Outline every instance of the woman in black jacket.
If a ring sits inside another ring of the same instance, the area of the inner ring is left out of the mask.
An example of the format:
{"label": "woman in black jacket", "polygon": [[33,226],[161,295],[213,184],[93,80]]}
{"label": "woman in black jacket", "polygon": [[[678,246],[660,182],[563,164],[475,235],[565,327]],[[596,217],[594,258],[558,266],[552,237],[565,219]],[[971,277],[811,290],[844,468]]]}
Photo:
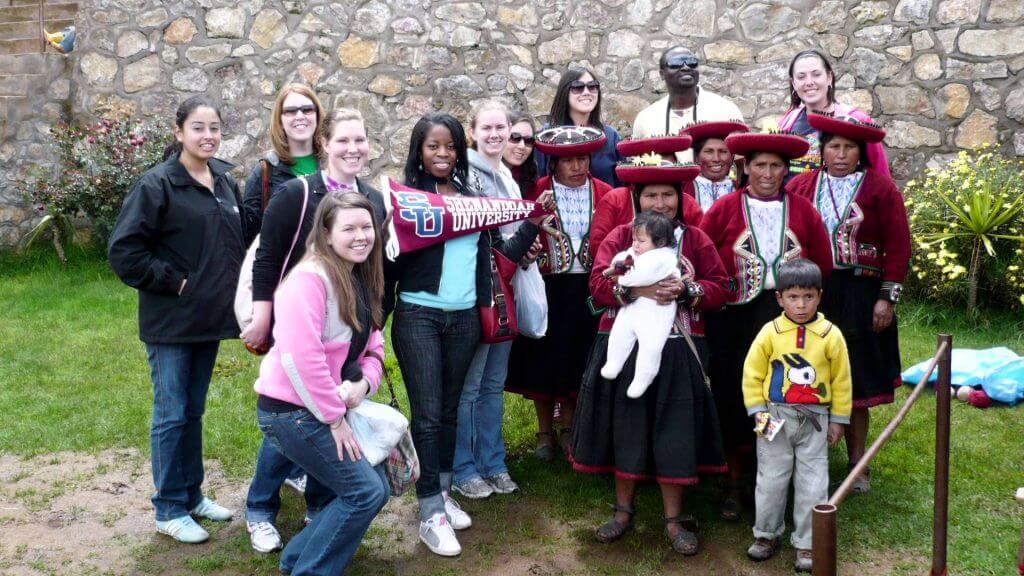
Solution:
{"label": "woman in black jacket", "polygon": [[[452,529],[470,528],[471,519],[450,496],[455,445],[458,407],[466,374],[481,336],[478,307],[490,304],[491,290],[490,248],[496,248],[516,263],[526,254],[538,232],[539,217],[523,223],[511,238],[504,241],[496,228],[457,237],[421,250],[400,254],[394,263],[385,262],[385,306],[393,309],[392,343],[408,392],[411,411],[411,433],[419,457],[421,475],[416,485],[420,511],[420,538],[432,552],[445,556],[457,556],[462,549]],[[406,184],[416,189],[448,195],[477,195],[467,187],[469,165],[465,133],[458,120],[446,113],[431,113],[421,118],[413,128],[405,171]],[[550,206],[550,194],[537,200]]]}
{"label": "woman in black jacket", "polygon": [[240,209],[241,199],[236,181],[227,173],[233,166],[214,158],[221,141],[221,115],[213,103],[204,96],[193,96],[178,106],[173,133],[178,143],[169,148],[164,162],[153,167],[138,180],[127,197],[108,244],[108,256],[113,269],[125,283],[139,290],[140,339],[146,344],[154,388],[154,406],[151,436],[157,531],[182,542],[195,543],[208,539],[208,533],[193,520],[192,516],[224,521],[231,519],[232,512],[203,496],[202,417],[220,340],[238,337],[238,330],[233,311],[233,300],[247,237]]}

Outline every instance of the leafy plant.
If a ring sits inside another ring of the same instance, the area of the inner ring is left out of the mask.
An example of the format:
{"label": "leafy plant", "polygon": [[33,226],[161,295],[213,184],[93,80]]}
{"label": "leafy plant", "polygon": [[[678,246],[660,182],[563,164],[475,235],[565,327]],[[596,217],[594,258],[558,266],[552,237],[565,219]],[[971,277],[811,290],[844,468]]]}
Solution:
{"label": "leafy plant", "polygon": [[91,222],[96,241],[103,243],[109,236],[128,190],[140,175],[161,159],[170,132],[162,121],[146,122],[129,118],[104,120],[92,125],[62,122],[51,128],[57,167],[36,167],[25,183],[24,194],[44,217],[25,238],[26,245],[32,243],[49,232],[54,239],[54,245],[63,262],[67,258],[64,249],[74,238],[73,219],[82,214]]}
{"label": "leafy plant", "polygon": [[952,296],[966,301],[968,312],[976,312],[980,286],[985,285],[997,302],[1024,302],[1024,252],[1022,248],[1024,241],[1024,168],[1021,163],[1004,158],[988,147],[972,152],[962,152],[947,167],[927,170],[925,180],[909,182],[906,189],[912,230],[917,247],[925,256],[916,258],[913,270],[919,289],[932,296]]}

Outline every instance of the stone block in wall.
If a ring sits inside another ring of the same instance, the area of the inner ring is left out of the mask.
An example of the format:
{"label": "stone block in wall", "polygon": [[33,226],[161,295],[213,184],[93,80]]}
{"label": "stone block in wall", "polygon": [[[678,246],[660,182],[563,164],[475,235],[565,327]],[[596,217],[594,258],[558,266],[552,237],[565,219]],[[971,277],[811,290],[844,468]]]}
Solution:
{"label": "stone block in wall", "polygon": [[703,51],[705,59],[709,62],[728,64],[750,64],[754,62],[754,53],[752,48],[749,44],[732,40],[720,40],[722,41],[708,43],[704,44]]}
{"label": "stone block in wall", "polygon": [[271,8],[265,8],[256,15],[250,30],[249,39],[263,49],[268,49],[282,39],[288,32],[287,24],[284,16],[278,10]]}
{"label": "stone block in wall", "polygon": [[796,28],[800,23],[801,17],[799,12],[788,6],[780,4],[771,4],[756,2],[745,6],[738,13],[740,27],[747,39],[756,41],[765,42],[774,40],[780,35]]}
{"label": "stone block in wall", "polygon": [[123,74],[123,88],[126,93],[136,93],[161,83],[163,79],[162,66],[160,57],[153,54],[125,66]]}
{"label": "stone block in wall", "polygon": [[913,55],[913,47],[904,45],[902,46],[892,46],[885,49],[886,53],[890,54],[898,58],[902,62],[907,62],[911,60]]}
{"label": "stone block in wall", "polygon": [[935,17],[940,24],[961,23],[965,23],[969,24],[977,22],[981,8],[982,0],[943,0],[939,5]]}
{"label": "stone block in wall", "polygon": [[965,54],[986,57],[1003,57],[1024,54],[1024,26],[1016,26],[995,30],[965,30],[959,37],[957,43],[959,50]]}
{"label": "stone block in wall", "polygon": [[119,58],[128,58],[148,49],[149,47],[149,41],[147,37],[139,31],[133,30],[129,30],[122,33],[118,38],[116,48],[116,53]]}
{"label": "stone block in wall", "polygon": [[[853,16],[858,24],[866,24],[880,21],[888,17],[890,9],[892,8],[891,3],[886,1],[874,1],[870,0],[861,3],[849,10],[849,14]],[[837,17],[842,19],[841,24],[845,23],[845,17],[846,9],[842,2],[835,2],[840,6],[832,8]]]}
{"label": "stone block in wall", "polygon": [[538,48],[538,59],[543,64],[565,64],[572,60],[582,58],[586,55],[587,41],[587,35],[585,31],[577,30],[559,36],[549,41],[541,43]]}
{"label": "stone block in wall", "polygon": [[674,36],[705,38],[711,38],[714,34],[715,17],[717,8],[714,0],[677,0],[664,22],[665,31]]}
{"label": "stone block in wall", "polygon": [[941,61],[938,55],[933,53],[921,55],[914,64],[914,73],[917,78],[923,80],[934,80],[940,78],[943,73]]}
{"label": "stone block in wall", "polygon": [[243,38],[247,21],[247,17],[243,8],[227,8],[226,7],[209,9],[205,15],[205,21],[206,33],[208,38]]}
{"label": "stone block in wall", "polygon": [[116,59],[104,56],[97,53],[87,53],[81,57],[80,64],[80,68],[88,83],[93,86],[99,88],[109,88],[113,86],[114,78],[118,71],[118,67]]}
{"label": "stone block in wall", "polygon": [[205,92],[209,85],[209,78],[205,72],[199,68],[184,68],[175,71],[172,76],[172,85],[175,89],[187,92]]}
{"label": "stone block in wall", "polygon": [[859,29],[854,33],[854,37],[866,43],[870,46],[881,47],[894,42],[899,39],[907,32],[908,28],[903,26],[895,26],[888,24],[872,26]]}
{"label": "stone block in wall", "polygon": [[342,65],[347,68],[363,69],[368,68],[379,62],[379,45],[377,41],[370,39],[365,39],[354,36],[349,36],[346,40],[339,45],[337,52],[338,57]]}
{"label": "stone block in wall", "polygon": [[997,131],[998,119],[994,116],[976,109],[957,127],[955,141],[956,146],[963,148],[976,148],[986,144],[998,144],[998,136]]}
{"label": "stone block in wall", "polygon": [[986,17],[986,21],[997,23],[1009,23],[1024,20],[1024,3],[1020,0],[991,0],[988,9]]}
{"label": "stone block in wall", "polygon": [[387,4],[376,0],[372,0],[356,10],[353,16],[351,27],[364,36],[376,37],[381,35],[387,30],[392,17],[392,12]]}
{"label": "stone block in wall", "polygon": [[822,47],[834,58],[842,58],[846,51],[849,43],[848,37],[841,34],[823,34],[818,37]]}
{"label": "stone block in wall", "polygon": [[1002,103],[1002,99],[998,90],[989,84],[982,82],[973,82],[972,88],[981,104],[986,110],[994,110],[1000,107]]}
{"label": "stone block in wall", "polygon": [[927,92],[922,88],[915,86],[887,86],[879,85],[874,87],[883,114],[895,114],[920,115],[929,118],[935,118],[935,112]]}
{"label": "stone block in wall", "polygon": [[934,42],[927,30],[921,30],[913,33],[912,36],[912,43],[914,50],[921,51],[930,49],[934,46]]}
{"label": "stone block in wall", "polygon": [[781,61],[789,62],[797,53],[813,48],[815,44],[808,38],[795,38],[783,42],[775,43],[758,53],[755,59],[758,63]]}
{"label": "stone block in wall", "polygon": [[1007,96],[1004,103],[1004,107],[1007,117],[1011,118],[1019,122],[1024,123],[1024,86],[1018,85],[1015,89],[1010,92]]}
{"label": "stone block in wall", "polygon": [[190,18],[182,17],[172,21],[164,31],[164,41],[169,44],[179,45],[190,43],[197,33],[196,26]]}
{"label": "stone block in wall", "polygon": [[168,12],[162,7],[158,7],[158,8],[146,11],[139,14],[134,18],[137,25],[143,28],[150,28],[162,25],[168,19]]}
{"label": "stone block in wall", "polygon": [[941,133],[936,130],[922,126],[912,121],[894,120],[886,124],[887,132],[885,143],[888,147],[910,149],[924,147],[935,147],[940,146],[942,142]]}
{"label": "stone block in wall", "polygon": [[442,5],[435,9],[434,14],[437,19],[444,22],[450,22],[458,24],[482,25],[486,17],[486,10],[482,4],[477,2],[456,2],[454,3]]}
{"label": "stone block in wall", "polygon": [[950,79],[963,80],[996,79],[1008,77],[1008,71],[1006,62],[1002,61],[979,62],[979,63],[965,61],[953,58],[947,58],[946,65],[946,78]]}
{"label": "stone block in wall", "polygon": [[195,46],[189,47],[186,51],[186,58],[194,64],[201,65],[220,62],[226,59],[231,55],[232,49],[231,44],[226,42],[204,46]]}
{"label": "stone block in wall", "polygon": [[1017,156],[1024,156],[1024,132],[1015,132],[1014,134],[1013,141],[1014,151]]}
{"label": "stone block in wall", "polygon": [[619,12],[617,11],[612,12],[602,5],[596,0],[581,0],[575,3],[575,8],[569,21],[570,28],[575,29],[586,28],[584,29],[605,30],[614,27],[618,20]]}
{"label": "stone block in wall", "polygon": [[[847,12],[843,2],[839,0],[825,0],[820,2],[808,13],[806,23],[808,28],[819,33],[840,29],[845,25]],[[861,21],[857,11],[863,11],[865,6],[880,4],[885,4],[886,6],[881,15],[870,19],[879,19],[885,16],[888,10],[888,5],[883,2],[864,2],[849,12]]]}
{"label": "stone block in wall", "polygon": [[949,118],[962,118],[965,114],[970,102],[971,93],[969,88],[963,84],[953,83],[944,86],[938,90],[936,100],[938,113],[942,116]]}

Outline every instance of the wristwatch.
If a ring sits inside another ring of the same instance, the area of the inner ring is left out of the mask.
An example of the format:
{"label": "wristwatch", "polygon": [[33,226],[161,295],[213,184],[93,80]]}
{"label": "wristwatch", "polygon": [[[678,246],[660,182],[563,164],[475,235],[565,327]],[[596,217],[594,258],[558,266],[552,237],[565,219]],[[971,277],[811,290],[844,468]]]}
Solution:
{"label": "wristwatch", "polygon": [[879,298],[886,300],[894,304],[898,302],[901,296],[903,289],[903,285],[896,282],[887,281],[882,283],[879,295]]}

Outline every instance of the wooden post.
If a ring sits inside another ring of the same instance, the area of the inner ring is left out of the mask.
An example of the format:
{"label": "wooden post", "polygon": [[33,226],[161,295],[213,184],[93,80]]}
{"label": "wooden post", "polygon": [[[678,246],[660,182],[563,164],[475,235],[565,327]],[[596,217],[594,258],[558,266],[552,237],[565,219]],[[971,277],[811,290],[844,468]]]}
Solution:
{"label": "wooden post", "polygon": [[937,382],[935,386],[936,396],[936,439],[933,538],[933,547],[931,576],[947,576],[949,474],[950,452],[950,418],[951,410],[950,403],[952,336],[948,334],[939,334],[938,345],[947,344],[939,358]]}
{"label": "wooden post", "polygon": [[817,505],[813,508],[812,525],[812,576],[837,576],[837,509],[835,505],[825,503]]}

